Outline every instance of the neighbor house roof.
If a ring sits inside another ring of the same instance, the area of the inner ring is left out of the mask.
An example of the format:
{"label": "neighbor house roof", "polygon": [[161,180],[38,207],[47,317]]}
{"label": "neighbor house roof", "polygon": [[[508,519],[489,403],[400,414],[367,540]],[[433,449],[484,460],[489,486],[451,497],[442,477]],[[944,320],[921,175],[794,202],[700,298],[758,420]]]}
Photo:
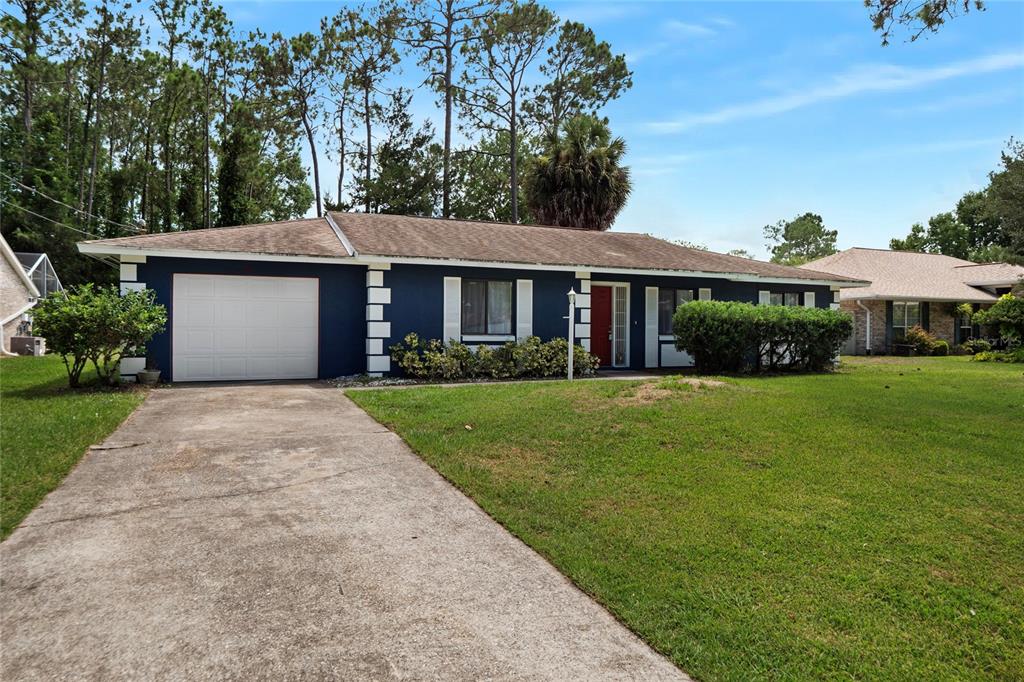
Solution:
{"label": "neighbor house roof", "polygon": [[843,289],[841,299],[925,300],[967,302],[988,302],[996,299],[994,293],[978,287],[1006,286],[1016,282],[1024,273],[1024,268],[1004,263],[980,264],[948,256],[907,251],[896,251],[855,247],[808,263],[802,267],[870,281],[870,286],[854,289]]}
{"label": "neighbor house roof", "polygon": [[0,234],[0,252],[27,291],[29,296],[33,298],[39,297],[40,293],[36,286],[24,269],[20,261],[5,239]]}
{"label": "neighbor house roof", "polygon": [[335,258],[406,260],[410,261],[540,265],[582,268],[629,269],[710,273],[753,278],[825,281],[852,285],[863,284],[855,279],[685,247],[643,234],[607,231],[603,232],[541,226],[358,213],[331,212],[327,217],[243,226],[147,235],[83,242],[79,249],[90,254],[161,251],[178,254],[182,252],[241,253],[265,256],[305,256]]}

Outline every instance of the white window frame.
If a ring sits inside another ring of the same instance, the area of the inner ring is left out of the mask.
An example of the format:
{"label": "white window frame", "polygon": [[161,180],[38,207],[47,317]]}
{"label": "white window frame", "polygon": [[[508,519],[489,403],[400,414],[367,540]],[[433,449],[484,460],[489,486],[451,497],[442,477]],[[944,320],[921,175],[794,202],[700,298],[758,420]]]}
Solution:
{"label": "white window frame", "polygon": [[[914,326],[921,326],[922,320],[922,305],[920,301],[893,301],[892,333],[894,339],[905,337],[908,330]],[[917,319],[916,323],[912,325],[908,323],[906,312],[908,306],[917,306]],[[903,325],[899,326],[896,323],[896,311],[898,307],[903,308]],[[898,334],[896,330],[902,330],[902,334]]]}

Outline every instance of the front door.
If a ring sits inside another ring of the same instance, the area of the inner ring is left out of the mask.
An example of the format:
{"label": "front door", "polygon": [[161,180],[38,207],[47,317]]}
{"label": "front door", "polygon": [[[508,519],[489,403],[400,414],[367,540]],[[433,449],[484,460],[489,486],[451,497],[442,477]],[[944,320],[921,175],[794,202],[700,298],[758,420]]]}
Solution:
{"label": "front door", "polygon": [[601,366],[612,366],[612,288],[607,286],[593,286],[591,290],[591,352],[599,357]]}

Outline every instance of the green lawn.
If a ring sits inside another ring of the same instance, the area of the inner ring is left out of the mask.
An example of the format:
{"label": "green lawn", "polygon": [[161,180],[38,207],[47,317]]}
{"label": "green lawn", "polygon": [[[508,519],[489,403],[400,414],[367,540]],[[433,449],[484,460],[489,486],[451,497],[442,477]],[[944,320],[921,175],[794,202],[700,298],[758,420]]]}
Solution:
{"label": "green lawn", "polygon": [[[105,438],[142,402],[146,392],[136,389],[108,389],[97,387],[68,390],[65,370],[59,356],[40,357],[8,358],[0,359],[0,496],[2,500],[0,511],[0,538],[6,538],[43,497],[57,486],[89,447]],[[82,381],[95,381],[95,374],[85,374]]]}
{"label": "green lawn", "polygon": [[726,379],[727,386],[693,388],[668,378],[642,388],[637,382],[591,381],[348,392],[357,403],[401,434],[424,459],[685,671],[701,679],[1021,679],[1024,669],[1024,366],[972,363],[965,358],[881,359],[848,361],[837,375]]}

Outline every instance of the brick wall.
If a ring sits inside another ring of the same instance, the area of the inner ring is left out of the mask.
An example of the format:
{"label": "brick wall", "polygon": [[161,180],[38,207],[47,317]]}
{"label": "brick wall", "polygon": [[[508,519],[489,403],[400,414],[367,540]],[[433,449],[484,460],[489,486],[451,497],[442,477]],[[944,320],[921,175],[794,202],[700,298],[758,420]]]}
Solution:
{"label": "brick wall", "polygon": [[952,347],[955,345],[955,329],[956,325],[955,304],[951,303],[937,302],[931,302],[929,305],[929,330],[936,338],[944,340]]}
{"label": "brick wall", "polygon": [[[31,300],[23,282],[6,258],[0,255],[0,319],[5,318],[22,308]],[[9,338],[15,333],[20,322],[20,318],[16,318],[3,327],[3,333],[4,349],[10,350]]]}
{"label": "brick wall", "polygon": [[[887,352],[885,345],[886,308],[885,301],[862,301],[863,305],[871,311],[871,349],[874,354]],[[867,313],[854,301],[847,300],[841,302],[839,309],[852,315],[854,320],[853,350],[855,355],[865,355],[867,344]]]}

